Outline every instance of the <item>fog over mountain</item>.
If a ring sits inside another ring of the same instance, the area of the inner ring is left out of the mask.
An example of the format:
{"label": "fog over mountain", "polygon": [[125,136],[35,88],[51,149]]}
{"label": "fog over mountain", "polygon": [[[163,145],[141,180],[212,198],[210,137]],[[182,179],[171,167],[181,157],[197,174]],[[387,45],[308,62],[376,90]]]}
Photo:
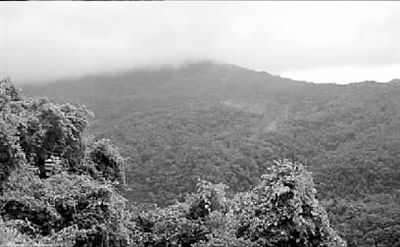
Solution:
{"label": "fog over mountain", "polygon": [[83,2],[65,3],[23,3],[2,2],[0,6],[1,16],[1,76],[9,76],[17,83],[39,83],[69,77],[77,77],[93,73],[122,71],[135,67],[169,65],[177,65],[187,61],[209,59],[215,61],[234,64],[255,70],[263,71],[300,80],[343,83],[367,80],[387,81],[400,77],[400,37],[399,33],[400,3],[396,2],[252,2],[248,3],[236,2],[190,2],[181,3],[171,2],[157,3],[87,3]]}

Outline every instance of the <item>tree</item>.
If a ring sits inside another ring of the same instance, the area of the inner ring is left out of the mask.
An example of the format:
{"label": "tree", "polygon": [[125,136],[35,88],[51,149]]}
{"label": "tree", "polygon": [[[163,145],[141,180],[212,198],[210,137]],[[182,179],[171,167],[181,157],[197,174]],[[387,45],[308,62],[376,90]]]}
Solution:
{"label": "tree", "polygon": [[310,247],[343,247],[347,245],[330,226],[326,212],[316,199],[314,186],[309,173],[305,171],[300,164],[286,162],[277,164],[269,169],[269,173],[263,175],[261,183],[248,192],[238,193],[231,200],[225,196],[226,186],[213,184],[203,181],[198,184],[198,191],[188,196],[185,201],[163,209],[157,209],[141,215],[136,222],[136,238],[139,246],[196,246],[200,247],[223,246],[261,246],[277,247],[282,246],[293,247],[297,246]]}
{"label": "tree", "polygon": [[0,128],[0,159],[1,163],[0,180],[0,215],[6,226],[3,232],[6,237],[12,234],[20,236],[28,244],[40,243],[53,244],[62,244],[66,246],[128,246],[129,236],[123,223],[125,200],[118,192],[124,186],[123,160],[118,151],[108,140],[93,141],[85,137],[85,129],[88,123],[88,111],[84,108],[68,104],[56,105],[46,99],[26,98],[7,80],[1,80],[0,85],[0,105],[1,109]]}
{"label": "tree", "polygon": [[238,194],[234,200],[237,202],[235,212],[238,216],[238,221],[237,236],[249,240],[256,246],[347,246],[344,242],[330,226],[326,213],[315,197],[316,191],[311,176],[300,164],[285,161],[270,168],[270,172],[262,176],[262,182],[248,193]]}

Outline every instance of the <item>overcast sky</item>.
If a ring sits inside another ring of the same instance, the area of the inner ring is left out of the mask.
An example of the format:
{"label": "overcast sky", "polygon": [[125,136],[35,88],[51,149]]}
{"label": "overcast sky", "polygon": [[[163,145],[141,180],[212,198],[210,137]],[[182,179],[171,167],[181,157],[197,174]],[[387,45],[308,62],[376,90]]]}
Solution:
{"label": "overcast sky", "polygon": [[336,82],[341,83],[371,79],[381,81],[387,81],[400,76],[400,1],[384,2],[290,2],[66,2],[1,2],[1,76],[9,76],[18,83],[51,80],[64,77],[73,77],[98,72],[108,72],[146,65],[178,64],[186,60],[209,59],[240,65],[251,69],[260,70],[293,78],[319,82]]}

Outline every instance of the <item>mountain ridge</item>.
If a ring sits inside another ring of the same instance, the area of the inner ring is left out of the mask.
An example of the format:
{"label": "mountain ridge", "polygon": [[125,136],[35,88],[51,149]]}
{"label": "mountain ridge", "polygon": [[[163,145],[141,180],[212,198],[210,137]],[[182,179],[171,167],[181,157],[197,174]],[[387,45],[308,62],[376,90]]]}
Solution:
{"label": "mountain ridge", "polygon": [[183,73],[188,72],[193,72],[194,70],[211,68],[228,69],[229,71],[229,68],[246,72],[254,73],[265,76],[265,79],[277,78],[287,81],[293,81],[303,83],[327,85],[344,85],[368,83],[396,83],[400,81],[400,79],[396,78],[386,82],[380,82],[373,80],[368,80],[352,82],[350,81],[345,84],[339,84],[334,82],[330,83],[319,83],[311,81],[303,80],[287,77],[283,77],[278,74],[272,74],[264,70],[255,70],[233,64],[217,62],[210,60],[206,60],[202,61],[197,61],[185,62],[176,66],[172,65],[154,66],[134,67],[130,69],[122,69],[117,71],[104,73],[98,72],[89,73],[85,75],[74,77],[67,77],[51,80],[44,82],[39,82],[35,85],[31,82],[22,82],[18,84],[23,88],[45,87],[56,84],[70,83],[76,81],[92,81],[108,79],[109,80],[115,80],[122,79],[125,77],[142,75],[143,76],[156,73],[163,73],[170,74],[182,71]]}

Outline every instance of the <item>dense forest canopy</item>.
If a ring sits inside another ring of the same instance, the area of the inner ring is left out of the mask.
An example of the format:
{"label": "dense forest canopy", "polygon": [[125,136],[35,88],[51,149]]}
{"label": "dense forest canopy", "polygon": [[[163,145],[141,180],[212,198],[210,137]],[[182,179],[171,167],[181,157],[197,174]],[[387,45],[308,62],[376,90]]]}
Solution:
{"label": "dense forest canopy", "polygon": [[[261,72],[257,72],[234,66],[205,62],[186,65],[177,69],[166,68],[162,69],[135,70],[115,75],[98,75],[75,80],[66,80],[38,87],[27,86],[22,89],[29,95],[47,96],[58,102],[83,103],[93,110],[95,116],[91,131],[93,135],[110,139],[120,147],[121,154],[126,158],[126,190],[121,192],[131,204],[156,203],[161,206],[173,205],[174,210],[181,210],[176,204],[176,199],[183,203],[187,192],[196,192],[198,179],[227,185],[226,193],[230,199],[236,193],[245,192],[264,182],[261,176],[274,166],[274,161],[301,163],[311,172],[317,189],[316,196],[326,208],[333,225],[351,246],[400,246],[400,193],[400,85],[397,79],[387,83],[366,82],[343,85],[300,82]],[[148,215],[154,222],[157,217]]]}
{"label": "dense forest canopy", "polygon": [[248,191],[228,196],[226,192],[227,186],[222,184],[215,184],[202,180],[197,181],[197,190],[187,195],[185,199],[170,206],[162,208],[143,209],[129,204],[121,194],[126,189],[125,178],[125,159],[121,157],[117,148],[109,140],[103,139],[97,140],[86,133],[90,112],[84,108],[66,104],[55,104],[44,98],[27,98],[8,80],[1,80],[0,85],[0,134],[1,179],[0,184],[0,246],[7,246],[82,246],[111,247],[140,246],[195,246],[199,247],[224,246],[322,246],[343,247],[347,245],[330,226],[327,214],[316,198],[313,181],[309,173],[299,163],[283,160],[270,167],[258,184]]}

